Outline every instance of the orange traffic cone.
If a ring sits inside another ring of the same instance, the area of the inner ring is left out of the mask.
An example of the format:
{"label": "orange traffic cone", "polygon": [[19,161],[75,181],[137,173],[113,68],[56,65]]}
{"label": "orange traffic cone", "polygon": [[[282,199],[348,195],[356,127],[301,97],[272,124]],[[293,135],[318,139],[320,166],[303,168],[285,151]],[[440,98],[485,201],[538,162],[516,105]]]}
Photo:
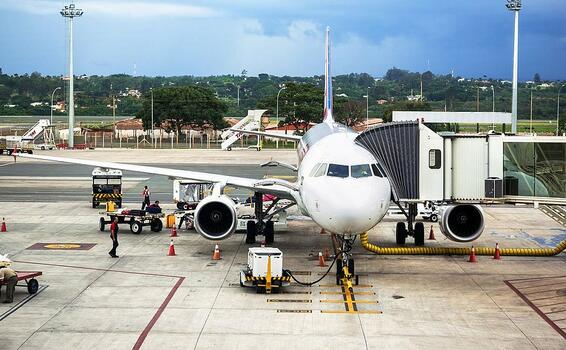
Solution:
{"label": "orange traffic cone", "polygon": [[178,237],[176,228],[174,225],[171,229],[171,232],[170,237]]}
{"label": "orange traffic cone", "polygon": [[475,252],[475,248],[473,245],[470,252],[470,254],[468,262],[476,263],[477,261]]}
{"label": "orange traffic cone", "polygon": [[496,243],[495,252],[493,259],[500,260],[501,258],[501,256],[499,247],[498,243]]}
{"label": "orange traffic cone", "polygon": [[170,256],[176,256],[173,240],[171,238],[171,240],[168,253],[167,255]]}
{"label": "orange traffic cone", "polygon": [[428,240],[436,240],[435,237],[433,229],[433,228],[432,224],[430,230]]}
{"label": "orange traffic cone", "polygon": [[328,266],[325,263],[324,256],[323,258],[322,252],[319,252],[318,258],[319,256],[319,261],[318,266],[323,267]]}
{"label": "orange traffic cone", "polygon": [[218,244],[216,244],[214,250],[212,258],[212,260],[219,260],[221,259],[221,255],[220,250]]}
{"label": "orange traffic cone", "polygon": [[7,227],[5,221],[4,217],[3,219],[2,217],[1,229],[0,227],[0,232],[7,232]]}

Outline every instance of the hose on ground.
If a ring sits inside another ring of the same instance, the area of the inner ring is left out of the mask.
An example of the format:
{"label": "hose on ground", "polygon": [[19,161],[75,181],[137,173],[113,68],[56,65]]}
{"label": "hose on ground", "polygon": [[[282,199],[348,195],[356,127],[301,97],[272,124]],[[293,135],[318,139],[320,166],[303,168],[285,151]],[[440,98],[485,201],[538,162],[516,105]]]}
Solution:
{"label": "hose on ground", "polygon": [[[376,244],[370,243],[367,232],[360,234],[360,240],[362,247],[369,251],[373,252],[379,255],[469,255],[472,248],[464,247],[382,247]],[[566,249],[566,239],[559,243],[556,247],[552,248],[500,248],[500,255],[505,256],[554,256],[560,253]],[[495,248],[491,247],[475,247],[475,254],[480,255],[493,256],[495,253]]]}
{"label": "hose on ground", "polygon": [[284,270],[285,273],[289,274],[292,279],[297,283],[301,285],[307,286],[311,286],[317,283],[318,283],[328,275],[334,265],[336,261],[341,255],[341,253],[337,254],[336,254],[332,262],[326,272],[318,279],[312,282],[302,282],[297,279],[296,278],[292,273],[290,270]]}

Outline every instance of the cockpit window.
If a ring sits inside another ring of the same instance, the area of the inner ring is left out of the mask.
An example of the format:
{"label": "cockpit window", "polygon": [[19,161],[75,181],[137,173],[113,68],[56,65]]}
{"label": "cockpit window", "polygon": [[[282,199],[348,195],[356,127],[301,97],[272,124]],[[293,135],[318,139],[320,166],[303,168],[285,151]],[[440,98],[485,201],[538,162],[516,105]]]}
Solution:
{"label": "cockpit window", "polygon": [[324,176],[325,175],[327,170],[328,164],[321,164],[321,165],[318,169],[314,174],[313,176],[316,177]]}
{"label": "cockpit window", "polygon": [[345,165],[333,164],[329,164],[328,169],[327,175],[333,177],[347,178],[349,175],[349,167]]}
{"label": "cockpit window", "polygon": [[314,167],[312,169],[309,175],[309,176],[314,177],[317,171],[320,167],[321,163],[316,163]]}
{"label": "cockpit window", "polygon": [[362,164],[360,165],[352,165],[351,168],[351,174],[353,178],[360,178],[373,176],[369,165],[367,164]]}
{"label": "cockpit window", "polygon": [[385,177],[383,173],[380,169],[378,165],[376,164],[371,164],[371,166],[374,176],[381,177]]}

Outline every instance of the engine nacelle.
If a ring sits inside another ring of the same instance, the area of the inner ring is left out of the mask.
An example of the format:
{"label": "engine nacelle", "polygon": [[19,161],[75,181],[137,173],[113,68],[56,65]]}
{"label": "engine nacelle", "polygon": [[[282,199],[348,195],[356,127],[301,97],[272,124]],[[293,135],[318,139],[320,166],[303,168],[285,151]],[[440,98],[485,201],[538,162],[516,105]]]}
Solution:
{"label": "engine nacelle", "polygon": [[220,240],[228,237],[235,232],[237,225],[237,216],[235,208],[235,204],[233,200],[227,196],[223,195],[219,196],[210,196],[203,199],[196,207],[194,217],[195,230],[204,237],[211,240]]}
{"label": "engine nacelle", "polygon": [[484,227],[484,222],[483,211],[479,205],[467,204],[459,204],[455,205],[450,205],[439,208],[440,218],[439,222],[441,231],[447,238],[457,242],[468,242],[476,240],[482,234]]}

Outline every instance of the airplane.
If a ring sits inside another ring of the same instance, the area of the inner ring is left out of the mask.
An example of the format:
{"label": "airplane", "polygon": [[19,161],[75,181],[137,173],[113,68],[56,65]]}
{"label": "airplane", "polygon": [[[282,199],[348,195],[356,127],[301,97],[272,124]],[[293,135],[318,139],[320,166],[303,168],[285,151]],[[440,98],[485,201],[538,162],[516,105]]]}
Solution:
{"label": "airplane", "polygon": [[[204,237],[211,240],[219,240],[227,238],[236,230],[237,220],[234,201],[223,192],[226,186],[248,189],[254,192],[256,221],[249,221],[246,234],[246,243],[254,243],[256,235],[264,235],[268,244],[273,242],[274,228],[271,219],[276,213],[296,204],[301,212],[310,218],[325,231],[334,234],[340,245],[340,251],[336,259],[336,282],[346,279],[350,283],[354,273],[354,260],[351,252],[356,236],[371,229],[381,221],[388,211],[392,195],[392,190],[390,182],[373,154],[354,142],[359,134],[334,120],[330,52],[330,29],[326,28],[325,39],[325,79],[323,121],[309,129],[303,136],[274,134],[258,131],[245,131],[249,133],[298,141],[298,167],[275,162],[270,163],[289,167],[297,171],[297,182],[292,182],[279,178],[255,179],[165,168],[37,155],[21,154],[21,157],[50,161],[62,162],[167,176],[171,178],[196,180],[214,183],[212,194],[200,202],[194,211],[195,230]],[[263,194],[275,195],[278,200],[287,200],[291,203],[279,208],[272,204],[264,211]],[[424,226],[420,222],[421,232],[424,236]],[[397,236],[401,230],[397,224]]]}

